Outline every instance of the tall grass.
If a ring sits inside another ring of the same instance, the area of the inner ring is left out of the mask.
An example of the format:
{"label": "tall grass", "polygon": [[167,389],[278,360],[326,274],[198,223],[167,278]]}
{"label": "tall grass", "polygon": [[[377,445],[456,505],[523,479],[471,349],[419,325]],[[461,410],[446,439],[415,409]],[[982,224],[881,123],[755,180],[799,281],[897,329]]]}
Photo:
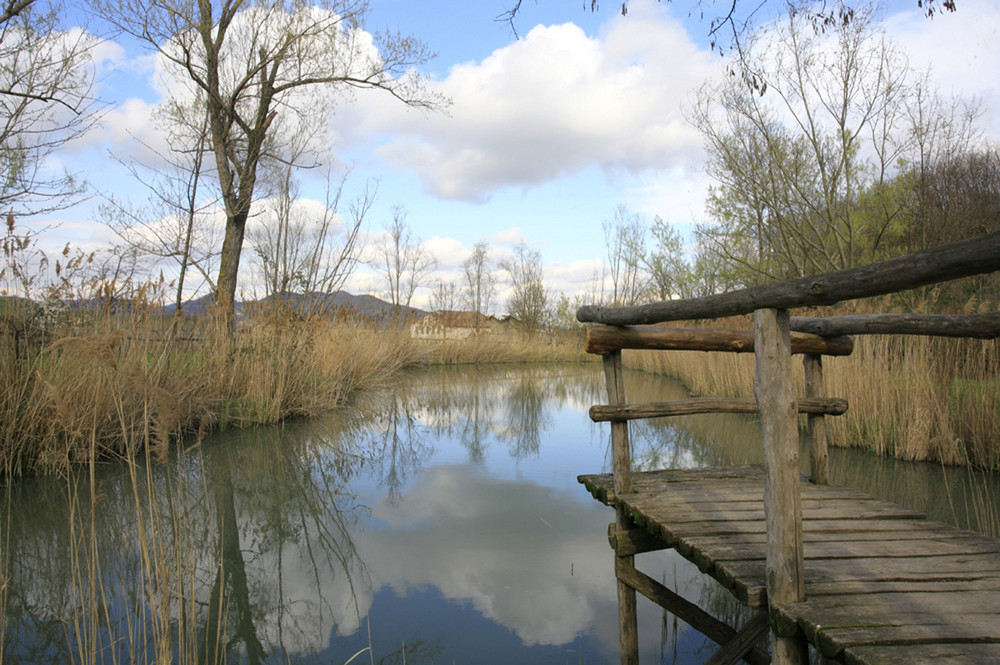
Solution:
{"label": "tall grass", "polygon": [[584,352],[582,335],[579,331],[557,330],[530,334],[519,331],[511,331],[503,334],[474,336],[461,340],[414,340],[413,345],[427,353],[426,362],[432,364],[490,364],[564,362],[585,362],[596,361],[597,357]]}
{"label": "tall grass", "polygon": [[[844,416],[828,419],[831,445],[854,447],[907,460],[932,461],[1000,470],[1000,381],[995,373],[1000,364],[1000,342],[990,341],[899,336],[857,336],[852,356],[825,358],[824,369],[827,395],[846,398],[851,406]],[[626,352],[625,361],[631,367],[665,374],[681,380],[692,393],[715,396],[753,397],[754,358],[752,354],[685,352]],[[714,327],[751,328],[747,318],[710,323]],[[802,394],[803,372],[801,363],[794,363],[798,392]]]}
{"label": "tall grass", "polygon": [[0,354],[0,462],[4,476],[66,471],[70,466],[95,459],[113,458],[130,459],[147,446],[162,456],[172,441],[214,428],[241,427],[277,422],[288,417],[314,415],[341,404],[361,387],[376,387],[399,368],[422,361],[427,354],[401,335],[324,320],[299,320],[292,317],[264,316],[233,339],[216,340],[195,330],[197,341],[188,341],[169,333],[162,318],[132,312],[127,315],[96,315],[88,321],[50,330],[48,339],[21,344],[2,344]]}

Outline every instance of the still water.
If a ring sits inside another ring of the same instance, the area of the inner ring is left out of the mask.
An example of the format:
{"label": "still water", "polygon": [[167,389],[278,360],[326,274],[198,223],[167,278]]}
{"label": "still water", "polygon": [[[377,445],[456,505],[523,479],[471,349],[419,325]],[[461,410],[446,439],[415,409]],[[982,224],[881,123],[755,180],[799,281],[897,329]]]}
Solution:
{"label": "still water", "polygon": [[[320,420],[218,435],[162,464],[113,465],[67,480],[38,479],[7,488],[0,511],[3,663],[101,662],[392,663],[607,663],[617,661],[616,594],[606,528],[614,515],[577,484],[576,475],[609,470],[608,426],[591,424],[586,409],[605,398],[597,364],[586,366],[435,369],[408,374],[398,385]],[[976,503],[996,501],[997,483],[934,466],[896,463],[844,451],[832,451],[832,479],[928,512],[932,517],[968,526],[984,518]],[[643,469],[761,462],[760,433],[752,418],[714,415],[634,424],[634,460]],[[701,663],[711,654],[711,643],[640,598],[641,662]],[[734,624],[746,618],[725,593],[670,551],[638,556],[638,567]],[[631,401],[663,401],[687,396],[677,383],[649,375],[629,372],[625,387]]]}

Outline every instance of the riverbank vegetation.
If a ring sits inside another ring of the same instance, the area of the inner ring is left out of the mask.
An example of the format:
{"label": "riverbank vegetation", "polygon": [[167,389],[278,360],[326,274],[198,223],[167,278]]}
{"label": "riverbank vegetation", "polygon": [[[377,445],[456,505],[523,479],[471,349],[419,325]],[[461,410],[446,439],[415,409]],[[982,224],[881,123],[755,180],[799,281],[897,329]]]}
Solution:
{"label": "riverbank vegetation", "polygon": [[[73,464],[94,459],[130,458],[147,446],[162,455],[174,441],[197,438],[206,431],[271,423],[294,417],[311,417],[342,404],[356,391],[381,387],[402,368],[430,364],[571,361],[586,360],[578,336],[550,334],[523,335],[515,331],[494,338],[478,337],[444,343],[410,339],[408,327],[377,327],[344,318],[301,317],[280,308],[261,312],[233,338],[212,336],[204,321],[178,320],[134,307],[129,313],[77,312],[60,314],[61,320],[44,328],[15,329],[10,316],[0,356],[0,468],[5,476],[66,471]],[[27,306],[8,299],[8,306]]]}
{"label": "riverbank vegetation", "polygon": [[[831,445],[864,449],[874,453],[912,461],[930,461],[1000,470],[1000,451],[995,434],[1000,430],[1000,386],[994,372],[1000,360],[1000,345],[997,341],[876,335],[855,337],[855,349],[851,356],[827,358],[824,363],[824,379],[828,396],[847,398],[850,406],[845,415],[827,419]],[[625,363],[634,368],[666,374],[682,381],[693,394],[732,397],[753,397],[754,359],[753,354],[687,352],[625,351]],[[748,317],[705,323],[710,326],[751,329],[753,323]],[[804,394],[802,364],[797,362],[798,394]]]}

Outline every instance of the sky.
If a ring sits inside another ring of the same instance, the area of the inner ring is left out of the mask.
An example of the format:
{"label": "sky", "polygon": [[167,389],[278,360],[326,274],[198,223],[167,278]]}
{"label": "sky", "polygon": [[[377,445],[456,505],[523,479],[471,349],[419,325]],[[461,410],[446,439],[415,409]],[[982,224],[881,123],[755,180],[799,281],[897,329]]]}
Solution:
{"label": "sky", "polygon": [[[331,164],[353,164],[347,198],[369,181],[378,182],[378,197],[368,217],[366,236],[374,242],[400,206],[413,233],[439,265],[429,282],[460,280],[461,266],[477,242],[488,242],[493,260],[505,258],[520,241],[541,254],[547,289],[573,297],[589,290],[607,258],[602,225],[620,204],[648,218],[658,215],[690,239],[694,224],[707,220],[704,201],[710,183],[704,172],[702,138],[686,118],[696,92],[709,78],[725,76],[726,60],[709,46],[710,3],[702,20],[691,4],[632,0],[624,17],[613,2],[592,13],[586,1],[524,0],[513,29],[495,18],[511,7],[511,0],[372,0],[367,28],[398,31],[423,41],[437,56],[421,68],[429,89],[451,100],[446,110],[430,112],[409,108],[378,91],[360,92],[338,105],[331,120]],[[166,145],[153,111],[165,96],[162,75],[151,52],[123,38],[105,35],[99,54],[98,94],[107,104],[103,125],[77,141],[60,155],[66,167],[84,173],[94,195],[76,207],[30,221],[35,228],[46,228],[43,245],[59,249],[67,242],[88,251],[114,241],[114,234],[99,221],[98,208],[106,196],[140,199],[145,195],[118,161],[143,156],[143,144]],[[928,70],[943,93],[979,97],[984,111],[980,126],[988,137],[1000,137],[1000,0],[959,0],[957,12],[926,19],[914,0],[898,0],[884,10],[887,32],[906,52],[916,70]],[[360,265],[345,286],[349,292],[381,295],[386,285],[373,266]],[[322,201],[322,182],[304,178],[301,196]],[[503,313],[507,286],[499,271],[494,312]],[[244,263],[241,285],[244,295],[257,289]],[[414,305],[428,306],[429,288],[416,293]]]}

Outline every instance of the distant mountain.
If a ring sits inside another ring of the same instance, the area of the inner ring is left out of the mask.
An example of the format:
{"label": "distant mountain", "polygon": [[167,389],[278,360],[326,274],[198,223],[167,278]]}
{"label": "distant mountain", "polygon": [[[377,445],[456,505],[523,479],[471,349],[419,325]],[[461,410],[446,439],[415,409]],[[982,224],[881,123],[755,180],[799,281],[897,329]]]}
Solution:
{"label": "distant mountain", "polygon": [[[258,301],[245,301],[236,303],[237,314],[241,314],[277,301],[282,302],[292,310],[311,313],[317,312],[362,319],[383,325],[402,320],[417,320],[427,315],[425,311],[410,307],[397,307],[392,304],[370,295],[354,295],[345,291],[337,291],[333,293],[310,292],[306,294],[292,293],[270,296]],[[204,315],[209,311],[214,301],[210,294],[184,303],[183,308],[187,314]],[[172,304],[163,308],[165,313],[172,314],[177,308]]]}

